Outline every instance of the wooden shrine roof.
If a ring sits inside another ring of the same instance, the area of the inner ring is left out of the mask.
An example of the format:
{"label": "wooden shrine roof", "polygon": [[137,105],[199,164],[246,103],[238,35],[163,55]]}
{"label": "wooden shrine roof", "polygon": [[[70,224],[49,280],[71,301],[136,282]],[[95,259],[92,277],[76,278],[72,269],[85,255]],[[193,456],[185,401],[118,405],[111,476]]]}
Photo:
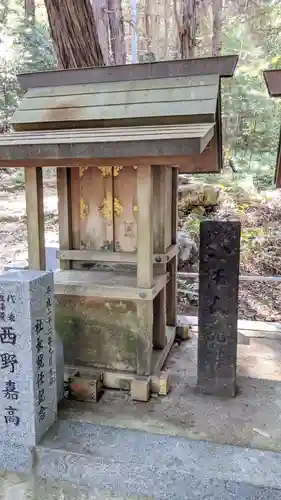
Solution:
{"label": "wooden shrine roof", "polygon": [[115,82],[91,83],[80,85],[68,85],[30,89],[26,93],[18,109],[13,116],[12,123],[15,130],[36,130],[76,128],[121,126],[174,123],[196,122],[198,116],[200,121],[214,122],[216,111],[219,88],[219,75],[203,75],[205,76],[175,77]]}
{"label": "wooden shrine roof", "polygon": [[83,162],[89,165],[109,165],[122,158],[122,165],[131,165],[135,162],[146,163],[148,158],[155,163],[164,164],[171,158],[181,164],[186,160],[186,155],[200,155],[213,137],[215,123],[200,123],[169,126],[118,127],[112,128],[67,130],[59,131],[16,132],[0,135],[0,166],[3,167],[8,165],[12,167],[37,166],[80,166]]}
{"label": "wooden shrine roof", "polygon": [[[271,97],[281,97],[281,68],[276,70],[270,70],[264,71],[264,78],[267,86],[268,92]],[[275,176],[275,183],[277,188],[281,188],[281,126],[280,128],[279,141],[278,145],[276,161]]]}
{"label": "wooden shrine roof", "polygon": [[26,92],[12,119],[15,132],[0,138],[0,166],[50,166],[91,164],[108,165],[112,161],[126,165],[130,162],[141,163],[150,159],[155,164],[179,164],[185,172],[219,172],[222,161],[220,91],[220,78],[232,76],[238,60],[238,56],[224,56],[177,61],[169,61],[120,66],[52,71],[19,75],[19,83]]}
{"label": "wooden shrine roof", "polygon": [[227,56],[200,58],[182,60],[164,61],[149,63],[99,67],[49,71],[23,74],[18,75],[19,82],[22,89],[27,90],[33,88],[58,86],[67,85],[81,85],[91,83],[127,81],[175,77],[184,77],[200,75],[217,74],[221,77],[232,77],[236,67],[238,59],[238,55],[227,55]]}

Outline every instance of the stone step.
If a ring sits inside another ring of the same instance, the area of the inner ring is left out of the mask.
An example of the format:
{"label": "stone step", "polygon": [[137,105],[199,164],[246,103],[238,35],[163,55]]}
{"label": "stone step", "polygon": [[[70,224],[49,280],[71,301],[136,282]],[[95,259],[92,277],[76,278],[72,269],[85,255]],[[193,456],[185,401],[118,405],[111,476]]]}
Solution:
{"label": "stone step", "polygon": [[[238,320],[238,329],[240,333],[247,337],[252,338],[266,338],[270,339],[281,340],[281,324],[272,322],[253,321],[247,320]],[[197,331],[198,327],[198,316],[178,315],[178,320],[180,324],[186,325],[190,325],[195,332]]]}
{"label": "stone step", "polygon": [[[272,498],[281,498],[281,492],[275,496],[275,490],[281,490],[281,462],[279,453],[264,452],[198,441],[187,440],[182,438],[151,434],[144,432],[77,422],[67,420],[58,422],[46,436],[40,446],[36,448],[37,474],[42,477],[55,479],[61,481],[68,481],[75,485],[102,492],[107,491],[125,498],[132,496],[163,500],[172,499],[232,498],[269,498],[269,496],[260,497],[254,496],[256,490],[272,488]],[[213,492],[211,496],[205,496],[208,491]]]}

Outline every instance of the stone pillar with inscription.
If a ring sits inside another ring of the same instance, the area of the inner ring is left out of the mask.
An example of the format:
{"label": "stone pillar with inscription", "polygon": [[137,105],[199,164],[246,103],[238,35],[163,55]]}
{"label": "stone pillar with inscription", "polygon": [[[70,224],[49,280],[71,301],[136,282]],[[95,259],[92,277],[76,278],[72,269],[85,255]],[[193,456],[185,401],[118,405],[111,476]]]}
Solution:
{"label": "stone pillar with inscription", "polygon": [[[10,271],[0,275],[0,448],[5,451],[5,447],[9,446],[11,452],[14,447],[23,446],[30,449],[39,442],[42,437],[55,421],[57,414],[57,393],[53,301],[53,273],[38,271]],[[4,455],[0,450],[0,468],[9,468],[8,464],[2,463]]]}
{"label": "stone pillar with inscription", "polygon": [[240,221],[220,221],[210,220],[201,222],[200,229],[200,256],[199,279],[199,306],[198,329],[198,359],[197,368],[198,372],[197,383],[198,390],[203,393],[221,396],[236,396],[237,329],[238,309],[239,258],[240,254]]}

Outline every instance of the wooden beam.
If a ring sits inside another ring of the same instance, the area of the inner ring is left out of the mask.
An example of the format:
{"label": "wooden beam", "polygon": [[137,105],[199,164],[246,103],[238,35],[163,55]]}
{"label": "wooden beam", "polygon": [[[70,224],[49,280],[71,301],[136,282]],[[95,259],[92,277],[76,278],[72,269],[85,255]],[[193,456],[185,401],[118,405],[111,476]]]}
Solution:
{"label": "wooden beam", "polygon": [[191,59],[179,61],[164,61],[151,63],[133,64],[122,66],[74,69],[41,72],[33,73],[19,74],[18,78],[21,88],[26,90],[32,88],[66,85],[81,85],[96,82],[108,82],[162,78],[200,75],[217,74],[221,77],[229,77],[233,76],[238,59],[237,55],[226,56]]}
{"label": "wooden beam", "polygon": [[35,168],[31,167],[25,169],[25,179],[26,201],[27,223],[28,253],[28,257],[29,269],[38,270],[43,270],[46,268],[45,255],[44,228],[44,215],[43,192],[43,183],[42,168]]}
{"label": "wooden beam", "polygon": [[147,166],[138,167],[137,172],[137,205],[138,209],[137,214],[137,283],[139,288],[151,288],[153,281],[153,210],[152,212],[153,200],[152,169],[150,165],[145,165]]}
{"label": "wooden beam", "polygon": [[[167,266],[167,270],[169,274],[169,280],[167,284],[166,297],[167,325],[172,326],[176,326],[177,302],[177,280],[178,254],[176,253],[174,257],[170,260]],[[177,240],[178,216],[178,169],[172,169],[172,197],[171,201],[172,209],[172,231],[171,229],[172,237],[172,244],[176,244]]]}
{"label": "wooden beam", "polygon": [[[127,274],[114,273],[114,271],[89,271],[71,270],[69,271],[59,271],[54,273],[55,293],[59,295],[84,296],[88,297],[107,298],[137,301],[137,304],[153,300],[166,285],[168,279],[168,275],[155,276],[153,280],[152,287],[144,290],[142,286],[138,288],[135,275]],[[152,331],[151,338],[152,340]]]}
{"label": "wooden beam", "polygon": [[167,187],[167,166],[162,166],[154,165],[152,169],[153,177],[153,236],[154,236],[153,240],[154,251],[161,253],[163,253],[166,251],[166,247],[167,217],[167,212],[168,210],[166,197]]}
{"label": "wooden beam", "polygon": [[[190,173],[194,174],[203,173],[217,173],[218,171],[214,166],[207,161],[200,164],[201,162],[189,164],[189,156],[185,155],[177,156],[159,156],[142,156],[102,158],[73,158],[67,159],[63,158],[59,159],[52,159],[48,158],[42,159],[31,158],[27,160],[25,159],[7,159],[5,160],[0,158],[0,168],[17,168],[42,167],[50,168],[51,167],[59,168],[67,166],[72,168],[72,170],[80,166],[95,167],[105,166],[106,167],[111,167],[117,163],[125,167],[132,167],[132,165],[147,165],[149,161],[152,165],[157,160],[158,165],[169,165],[174,168],[179,166],[182,167],[180,171],[182,173]],[[0,156],[1,154],[1,146],[0,148]],[[200,159],[200,155],[196,158]]]}
{"label": "wooden beam", "polygon": [[59,138],[56,143],[48,143],[44,142],[37,144],[5,144],[0,140],[0,145],[1,161],[5,160],[8,161],[13,160],[24,161],[26,165],[29,160],[40,160],[42,164],[46,160],[46,167],[53,160],[64,160],[64,166],[68,165],[70,160],[74,159],[78,165],[80,159],[88,159],[88,164],[94,160],[103,161],[111,159],[128,158],[133,159],[140,156],[154,157],[154,162],[158,156],[167,156],[166,163],[169,163],[172,156],[182,156],[194,154],[200,155],[200,137],[186,138],[178,138],[172,139],[172,133],[170,139],[164,139],[158,136],[156,140],[135,138],[133,140],[119,141],[117,136],[115,141],[107,142],[104,136],[104,142],[95,142],[75,143],[75,139],[73,136],[73,143],[60,143]]}
{"label": "wooden beam", "polygon": [[[71,195],[71,172],[69,168],[57,168],[57,179],[58,201],[59,232],[59,244],[61,250],[70,250],[72,247],[72,218]],[[63,257],[60,261],[60,268],[66,270],[71,268],[71,264],[70,260],[63,260]]]}
{"label": "wooden beam", "polygon": [[[86,250],[57,250],[57,258],[64,260],[80,261],[91,262],[109,262],[118,263],[120,262],[125,263],[136,264],[137,260],[137,252],[118,252]],[[171,245],[165,253],[153,253],[153,259],[154,263],[166,263],[177,254],[177,245]]]}

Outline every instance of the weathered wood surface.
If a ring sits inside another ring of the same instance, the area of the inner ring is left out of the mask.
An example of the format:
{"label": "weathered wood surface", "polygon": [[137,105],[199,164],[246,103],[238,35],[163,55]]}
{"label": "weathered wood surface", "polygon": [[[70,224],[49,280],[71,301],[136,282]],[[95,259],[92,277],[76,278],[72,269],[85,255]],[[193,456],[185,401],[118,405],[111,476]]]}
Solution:
{"label": "weathered wood surface", "polygon": [[137,240],[137,279],[138,287],[149,289],[152,285],[153,279],[153,190],[152,167],[148,165],[137,169]]}
{"label": "weathered wood surface", "polygon": [[91,83],[80,85],[65,85],[50,87],[33,88],[27,91],[24,97],[24,100],[29,99],[47,98],[76,95],[77,96],[91,95],[95,93],[114,93],[126,93],[144,91],[156,91],[166,89],[176,89],[187,88],[190,93],[193,88],[215,86],[218,84],[218,75],[211,75],[184,77],[177,77],[156,79],[134,80],[114,82]]}
{"label": "weathered wood surface", "polygon": [[[107,262],[118,263],[120,262],[130,264],[136,264],[137,260],[137,252],[117,252],[105,251],[103,252],[91,250],[57,250],[57,258],[64,260],[73,260],[89,262]],[[165,253],[153,253],[153,261],[156,263],[161,262],[166,263],[174,257],[177,253],[177,245],[171,245]]]}
{"label": "weathered wood surface", "polygon": [[110,67],[89,68],[42,72],[25,74],[20,74],[18,77],[22,89],[53,86],[60,86],[69,83],[69,85],[81,85],[93,82],[116,82],[121,81],[150,79],[174,77],[186,77],[191,76],[217,74],[221,77],[232,77],[238,60],[238,55],[227,56],[192,59],[178,61],[166,61]]}
{"label": "weathered wood surface", "polygon": [[68,295],[110,298],[118,298],[142,301],[143,299],[152,300],[166,284],[169,276],[165,274],[153,276],[152,287],[148,288],[138,287],[136,274],[128,274],[110,271],[80,271],[72,270],[70,271],[59,271],[54,274],[55,288],[56,295]]}
{"label": "weathered wood surface", "polygon": [[164,118],[173,118],[173,122],[177,123],[178,117],[185,117],[185,123],[192,117],[195,122],[197,116],[201,116],[205,117],[205,121],[215,121],[216,99],[207,99],[205,100],[176,101],[156,102],[149,102],[133,103],[114,105],[74,107],[49,109],[17,110],[13,118],[12,124],[15,130],[36,130],[46,128],[47,123],[49,128],[56,128],[58,123],[59,128],[76,128],[78,123],[80,123],[80,129],[83,126],[101,127],[103,122],[105,122],[110,125],[111,120],[115,125],[126,126],[129,122],[134,125],[145,125],[148,118],[153,118],[156,124],[162,124]]}
{"label": "weathered wood surface", "polygon": [[164,253],[171,244],[172,217],[171,213],[172,209],[172,169],[168,167],[158,166],[153,166],[152,170],[153,176],[153,240],[154,252]]}
{"label": "weathered wood surface", "polygon": [[116,249],[127,254],[130,252],[136,252],[137,246],[137,171],[133,166],[125,169],[121,168],[119,171],[117,166],[114,168],[112,178],[112,187],[114,194],[115,205],[114,226],[114,235],[116,243]]}
{"label": "weathered wood surface", "polygon": [[42,168],[30,168],[25,169],[26,202],[27,223],[28,253],[29,269],[40,270],[44,270],[46,265],[45,258],[44,224],[44,213],[43,190],[43,181]]}
{"label": "weathered wood surface", "polygon": [[103,176],[98,168],[88,168],[86,169],[80,169],[79,183],[80,191],[80,244],[78,248],[93,250],[102,250],[106,243],[113,245],[113,226],[112,193],[112,180],[111,176]]}
{"label": "weathered wood surface", "polygon": [[27,143],[31,145],[55,144],[84,143],[98,143],[122,141],[147,140],[168,139],[172,136],[173,139],[182,139],[196,138],[200,137],[205,138],[214,127],[215,123],[203,123],[197,122],[196,123],[163,125],[155,126],[120,127],[112,128],[112,127],[97,129],[79,128],[71,131],[67,130],[41,131],[27,131],[6,133],[0,136],[0,146],[10,146],[23,145]]}
{"label": "weathered wood surface", "polygon": [[[91,90],[87,93],[87,86],[78,87],[78,93],[75,86],[71,87],[72,93],[69,87],[65,87],[65,94],[62,94],[61,87],[50,89],[52,93],[48,96],[42,95],[37,91],[37,96],[32,95],[33,91],[29,91],[24,97],[19,109],[20,112],[35,110],[63,109],[84,108],[105,108],[112,105],[116,111],[113,116],[122,118],[124,111],[124,106],[135,104],[145,104],[164,103],[166,107],[169,103],[214,100],[216,101],[218,94],[218,76],[214,75],[214,81],[210,84],[206,84],[198,79],[198,87],[196,81],[193,86],[185,85],[186,78],[179,80],[169,79],[162,82],[156,81],[151,90],[148,80],[147,87],[140,90],[134,88],[133,81],[130,86],[126,81],[123,88],[116,89],[116,84],[101,85],[97,88],[91,85]],[[60,94],[58,95],[52,91],[60,88]],[[16,119],[18,112],[15,112]]]}
{"label": "weathered wood surface", "polygon": [[[212,139],[214,131],[214,123],[194,125],[190,124],[171,127],[172,126],[146,127],[135,127],[127,129],[112,129],[106,134],[107,129],[101,130],[97,133],[93,131],[84,131],[84,135],[79,131],[65,131],[57,134],[53,132],[36,133],[18,133],[6,134],[0,137],[0,165],[4,167],[13,166],[54,166],[109,165],[115,164],[117,159],[119,164],[126,165],[143,164],[147,158],[153,158],[154,162],[157,156],[157,164],[169,163],[176,164],[178,159],[184,162],[186,155],[202,153],[206,143]],[[200,166],[195,168],[201,171]]]}
{"label": "weathered wood surface", "polygon": [[[72,248],[73,244],[72,236],[72,232],[71,189],[71,172],[69,168],[62,168],[57,170],[57,180],[58,202],[59,231],[59,241],[60,249],[62,250],[66,249],[67,250]],[[71,264],[69,260],[61,260],[60,264],[60,268],[66,270],[71,268]]]}

